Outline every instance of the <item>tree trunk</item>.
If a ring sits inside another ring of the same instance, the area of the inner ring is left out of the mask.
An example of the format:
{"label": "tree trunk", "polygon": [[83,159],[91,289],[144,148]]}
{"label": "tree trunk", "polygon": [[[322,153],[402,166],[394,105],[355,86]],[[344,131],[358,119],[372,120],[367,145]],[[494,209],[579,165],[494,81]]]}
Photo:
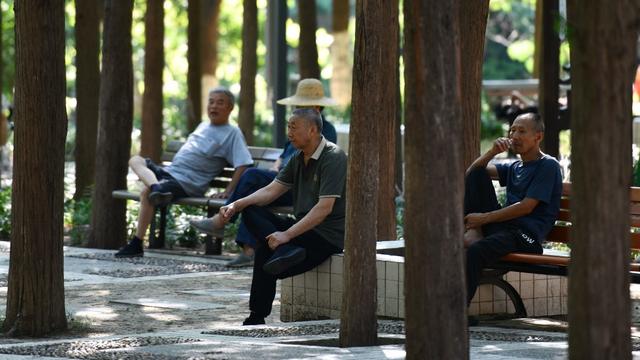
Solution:
{"label": "tree trunk", "polygon": [[76,49],[76,96],[77,100],[76,119],[75,176],[76,190],[74,196],[75,200],[90,195],[90,187],[94,184],[95,174],[95,164],[98,118],[100,71],[99,64],[100,42],[100,20],[98,14],[98,4],[93,0],[76,0],[76,20],[75,27]]}
{"label": "tree trunk", "polygon": [[213,89],[217,84],[216,75],[218,56],[218,52],[217,45],[219,37],[219,23],[220,7],[223,0],[204,0],[202,12],[201,24],[202,28],[202,74],[201,91],[202,111],[206,113],[209,90]]}
{"label": "tree trunk", "polygon": [[[350,148],[347,185],[348,202],[346,219],[344,281],[340,335],[340,346],[360,346],[375,345],[377,338],[376,309],[376,255],[375,244],[378,237],[379,205],[378,195],[381,184],[386,184],[388,179],[378,179],[384,155],[382,136],[392,134],[395,121],[396,96],[388,96],[388,89],[395,86],[397,57],[385,55],[397,53],[397,36],[398,4],[396,0],[363,0],[356,3],[356,36],[354,62],[353,105],[353,116],[350,129]],[[393,167],[385,170],[385,176],[393,180],[394,176]],[[395,145],[392,141],[384,147],[393,149]],[[391,159],[395,160],[393,150]]]}
{"label": "tree trunk", "polygon": [[65,108],[64,19],[64,0],[45,1],[23,0],[14,3],[16,26],[16,68],[15,113],[16,117],[12,207],[12,225],[10,263],[6,316],[3,329],[11,336],[41,336],[66,329],[63,275],[64,150],[67,125]]}
{"label": "tree trunk", "polygon": [[201,72],[202,68],[201,61],[201,48],[202,46],[200,32],[200,12],[202,0],[188,0],[188,49],[187,53],[188,65],[187,84],[188,88],[187,111],[187,128],[189,133],[195,130],[201,121],[202,111],[201,94],[202,90],[201,77]]}
{"label": "tree trunk", "polygon": [[639,5],[636,1],[600,2],[587,2],[572,0],[568,2],[569,22],[572,29],[571,57],[572,61],[571,123],[572,133],[572,234],[572,259],[569,271],[569,354],[572,359],[631,359],[630,326],[629,259],[630,226],[629,211],[629,187],[631,183],[631,140],[632,128],[631,85],[635,72],[634,66],[638,28]]}
{"label": "tree trunk", "polygon": [[239,117],[239,126],[243,134],[248,145],[253,145],[253,133],[255,113],[254,109],[255,99],[255,81],[257,70],[257,55],[256,51],[258,34],[258,30],[257,9],[256,0],[243,0],[243,19],[242,42],[242,60],[240,86],[241,85]]}
{"label": "tree trunk", "polygon": [[163,0],[148,0],[145,18],[145,53],[144,78],[145,84],[143,98],[141,142],[140,156],[151,158],[155,162],[159,164],[162,150],[163,102],[163,94],[162,89],[163,85],[164,51],[163,45],[164,37],[164,13]]}
{"label": "tree trunk", "polygon": [[[404,169],[403,152],[404,147],[403,145],[404,139],[402,131],[402,113],[403,109],[402,102],[402,98],[400,80],[400,67],[398,66],[395,71],[396,71],[396,110],[394,135],[395,139],[395,188],[396,192],[393,193],[396,195],[402,195],[404,191]],[[398,45],[398,50],[397,54],[398,58],[398,65],[402,56],[402,44],[400,24],[398,22],[398,37],[397,41]]]}
{"label": "tree trunk", "polygon": [[459,1],[412,0],[404,2],[405,32],[405,150],[406,171],[405,190],[406,203],[405,234],[406,244],[405,267],[406,310],[405,321],[407,359],[468,359],[468,342],[465,316],[466,306],[463,236],[463,150],[461,141],[452,141],[452,136],[462,128],[460,73]]}
{"label": "tree trunk", "polygon": [[133,0],[105,0],[105,17],[103,34],[102,74],[100,88],[100,115],[96,161],[99,165],[96,170],[96,184],[93,201],[92,226],[89,242],[90,247],[109,249],[116,249],[126,241],[126,201],[113,199],[111,194],[113,190],[126,188],[127,184],[128,160],[130,156],[133,104],[133,81],[131,35],[132,14]]}
{"label": "tree trunk", "polygon": [[559,90],[559,50],[560,42],[557,27],[557,22],[559,7],[559,0],[544,0],[542,8],[542,27],[540,30],[542,45],[540,49],[539,82],[538,100],[540,113],[545,122],[545,131],[543,144],[543,148],[546,153],[557,158],[559,157],[559,135],[560,129],[558,116],[559,110],[558,104]]}
{"label": "tree trunk", "polygon": [[470,1],[460,8],[460,33],[466,35],[461,37],[461,58],[465,60],[461,62],[461,92],[466,99],[462,103],[462,117],[463,121],[462,128],[463,160],[463,168],[467,167],[480,155],[480,131],[482,72],[486,27],[489,8],[489,0]]}
{"label": "tree trunk", "polygon": [[333,42],[330,49],[331,53],[332,75],[330,82],[331,95],[337,102],[340,108],[346,109],[351,102],[352,71],[351,58],[352,49],[351,44],[351,39],[348,30],[350,15],[350,9],[349,0],[333,0],[332,21],[332,28]]}
{"label": "tree trunk", "polygon": [[300,34],[298,52],[299,70],[301,79],[308,78],[313,78],[320,79],[320,69],[318,63],[318,54],[316,42],[317,21],[316,10],[316,0],[297,0],[298,14],[298,20],[300,28]]}

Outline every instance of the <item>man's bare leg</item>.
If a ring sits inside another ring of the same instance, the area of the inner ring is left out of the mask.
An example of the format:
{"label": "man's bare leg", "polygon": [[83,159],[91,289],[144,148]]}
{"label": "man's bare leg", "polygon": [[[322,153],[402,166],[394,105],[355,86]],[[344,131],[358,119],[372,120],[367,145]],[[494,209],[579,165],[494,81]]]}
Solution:
{"label": "man's bare leg", "polygon": [[143,182],[146,187],[150,188],[152,184],[157,184],[158,180],[155,174],[147,167],[145,159],[138,155],[134,155],[129,161],[129,165],[133,171],[139,178]]}

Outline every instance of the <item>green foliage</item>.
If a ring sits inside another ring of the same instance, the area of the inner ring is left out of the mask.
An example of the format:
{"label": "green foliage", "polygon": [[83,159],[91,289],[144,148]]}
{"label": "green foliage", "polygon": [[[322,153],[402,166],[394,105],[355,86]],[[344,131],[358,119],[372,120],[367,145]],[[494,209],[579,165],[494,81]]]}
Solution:
{"label": "green foliage", "polygon": [[91,222],[91,217],[92,201],[91,197],[84,197],[77,200],[72,199],[65,201],[65,223],[70,229],[68,233],[70,237],[71,245],[76,246],[82,246],[86,244],[88,240],[87,236],[89,227]]}
{"label": "green foliage", "polygon": [[2,39],[2,45],[0,49],[2,61],[2,84],[0,84],[0,99],[4,96],[8,101],[9,103],[13,102],[13,87],[15,75],[14,57],[15,31],[14,33],[15,22],[13,10],[13,0],[0,0],[0,11],[2,11],[2,20],[0,24],[0,28]]}
{"label": "green foliage", "polygon": [[11,187],[5,187],[0,190],[0,240],[9,240],[11,233]]}
{"label": "green foliage", "polygon": [[640,187],[640,158],[635,164],[634,168],[633,169],[633,183],[632,181],[633,186]]}

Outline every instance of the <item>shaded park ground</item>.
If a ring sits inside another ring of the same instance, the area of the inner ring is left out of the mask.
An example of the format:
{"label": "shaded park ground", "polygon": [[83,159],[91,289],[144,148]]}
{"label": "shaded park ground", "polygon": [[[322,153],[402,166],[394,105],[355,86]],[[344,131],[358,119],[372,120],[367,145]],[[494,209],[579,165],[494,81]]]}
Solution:
{"label": "shaded park ground", "polygon": [[[343,349],[329,346],[338,335],[339,325],[337,320],[284,323],[279,320],[279,293],[266,326],[246,327],[238,326],[247,314],[251,269],[229,270],[222,265],[229,256],[197,256],[195,251],[164,250],[148,251],[142,259],[115,259],[109,251],[66,246],[64,251],[66,312],[71,325],[68,333],[41,339],[18,339],[0,338],[0,359],[17,359],[35,356],[78,359],[252,359],[258,356],[265,359],[317,358],[322,359],[404,359],[404,324],[400,319],[379,319],[379,334],[381,346]],[[530,318],[513,320],[489,320],[469,329],[471,359],[537,359],[564,358],[567,353],[566,321],[557,319]],[[10,246],[8,242],[0,242],[0,307],[4,309]],[[634,330],[631,335],[635,356],[640,356],[640,333]],[[640,299],[640,289],[632,288],[632,296]]]}

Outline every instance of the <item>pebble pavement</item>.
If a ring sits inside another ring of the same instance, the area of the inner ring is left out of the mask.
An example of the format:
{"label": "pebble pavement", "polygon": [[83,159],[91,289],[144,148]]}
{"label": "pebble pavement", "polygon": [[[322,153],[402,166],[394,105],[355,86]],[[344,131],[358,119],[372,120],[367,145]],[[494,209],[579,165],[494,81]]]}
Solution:
{"label": "pebble pavement", "polygon": [[[404,326],[402,321],[381,320],[377,329],[383,346],[348,348],[320,346],[338,342],[339,324],[336,320],[283,323],[279,321],[279,304],[277,295],[272,315],[266,319],[267,325],[251,327],[238,326],[247,315],[251,269],[228,270],[220,258],[186,256],[162,252],[147,251],[143,259],[115,259],[110,251],[66,247],[65,252],[65,291],[66,307],[73,330],[66,334],[44,339],[18,339],[0,338],[0,359],[173,359],[177,360],[190,359],[400,359],[404,359]],[[566,358],[567,339],[564,332],[537,331],[525,329],[507,329],[493,325],[470,328],[470,359],[545,359]],[[6,285],[9,257],[7,243],[0,242],[0,307],[3,311],[6,301]],[[195,306],[203,303],[211,303],[211,307]],[[634,350],[640,348],[634,338]]]}

